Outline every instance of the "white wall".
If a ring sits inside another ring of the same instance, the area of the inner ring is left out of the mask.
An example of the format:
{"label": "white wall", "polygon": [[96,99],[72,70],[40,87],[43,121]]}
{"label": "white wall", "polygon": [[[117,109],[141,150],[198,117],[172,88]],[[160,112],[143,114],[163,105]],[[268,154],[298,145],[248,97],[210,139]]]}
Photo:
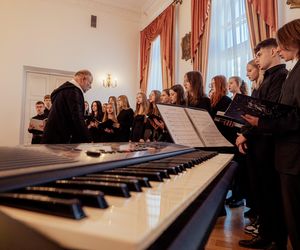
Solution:
{"label": "white wall", "polygon": [[280,0],[278,0],[278,26],[280,27],[285,24],[295,19],[300,18],[300,8],[298,8],[290,9],[289,5],[286,4],[286,1]]}
{"label": "white wall", "polygon": [[[1,0],[0,17],[1,42],[0,53],[2,62],[0,68],[1,82],[0,115],[1,119],[0,128],[0,145],[15,145],[19,143],[22,99],[24,90],[23,65],[59,70],[74,71],[84,68],[91,70],[94,75],[93,89],[87,93],[86,99],[90,101],[98,99],[105,102],[109,95],[125,94],[129,96],[132,106],[134,106],[134,100],[138,87],[138,72],[139,34],[139,17],[137,13],[124,10],[117,10],[107,6],[100,5],[93,1],[88,2],[77,0],[28,0],[24,1],[10,0]],[[113,77],[118,77],[118,87],[114,89],[104,89],[101,85],[102,79],[106,73],[111,73]],[[98,29],[90,28],[90,15],[98,15]]]}
{"label": "white wall", "polygon": [[178,43],[179,47],[177,48],[179,53],[178,54],[178,59],[177,57],[178,63],[178,67],[177,78],[176,78],[178,82],[176,83],[182,84],[183,82],[184,76],[186,72],[193,70],[193,66],[191,62],[191,60],[186,61],[183,59],[181,59],[182,55],[181,44],[182,39],[187,33],[191,32],[191,1],[183,1],[182,5],[178,5],[178,23],[179,21],[178,28]]}

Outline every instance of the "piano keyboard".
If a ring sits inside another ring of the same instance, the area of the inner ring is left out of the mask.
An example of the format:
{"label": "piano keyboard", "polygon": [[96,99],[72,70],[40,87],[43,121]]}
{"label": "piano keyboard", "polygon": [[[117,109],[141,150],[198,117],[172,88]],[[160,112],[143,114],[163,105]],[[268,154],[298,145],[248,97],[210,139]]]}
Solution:
{"label": "piano keyboard", "polygon": [[[121,168],[110,168],[102,170],[99,166],[96,171],[77,171],[84,175],[69,176],[63,173],[63,178],[57,178],[53,180],[51,173],[46,183],[41,183],[40,179],[32,185],[10,189],[0,195],[1,199],[6,195],[19,195],[23,199],[30,198],[37,201],[13,202],[9,205],[20,207],[18,208],[7,206],[15,197],[6,197],[6,205],[0,205],[0,211],[17,220],[28,225],[65,248],[78,249],[144,249],[150,246],[223,170],[228,165],[232,158],[231,154],[210,154],[196,151],[182,155],[160,159],[154,156],[154,161],[143,163],[142,159],[136,164],[122,164]],[[49,198],[48,210],[38,201],[38,197]],[[56,202],[65,209],[56,209],[52,202]],[[71,204],[59,204],[65,201],[71,200]],[[68,207],[72,207],[74,211],[66,211]],[[92,164],[96,162],[93,157]],[[204,158],[202,162],[198,158]],[[59,215],[56,210],[61,211]],[[48,215],[55,214],[60,216]]]}

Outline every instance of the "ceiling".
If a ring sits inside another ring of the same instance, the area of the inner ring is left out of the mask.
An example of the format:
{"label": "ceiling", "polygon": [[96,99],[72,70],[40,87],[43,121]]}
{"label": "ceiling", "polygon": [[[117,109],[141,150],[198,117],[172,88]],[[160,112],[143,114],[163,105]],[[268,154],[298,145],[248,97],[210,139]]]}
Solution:
{"label": "ceiling", "polygon": [[151,2],[154,0],[94,0],[94,1],[108,5],[133,11],[140,12],[148,5],[152,3]]}

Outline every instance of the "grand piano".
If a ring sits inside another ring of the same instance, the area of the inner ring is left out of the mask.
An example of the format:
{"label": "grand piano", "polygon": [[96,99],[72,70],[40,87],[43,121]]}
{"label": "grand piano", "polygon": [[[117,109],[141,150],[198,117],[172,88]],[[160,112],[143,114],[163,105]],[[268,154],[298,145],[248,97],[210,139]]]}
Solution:
{"label": "grand piano", "polygon": [[0,249],[170,249],[203,249],[216,219],[236,167],[236,163],[232,161],[233,155],[218,153],[214,151],[203,151],[188,147],[167,143],[104,143],[100,144],[56,145],[37,145],[10,147],[0,147]]}

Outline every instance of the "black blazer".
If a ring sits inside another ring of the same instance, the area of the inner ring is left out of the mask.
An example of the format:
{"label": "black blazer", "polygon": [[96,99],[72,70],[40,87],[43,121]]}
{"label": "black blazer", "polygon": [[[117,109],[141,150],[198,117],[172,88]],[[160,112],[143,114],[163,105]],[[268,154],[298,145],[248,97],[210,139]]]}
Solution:
{"label": "black blazer", "polygon": [[288,75],[283,85],[279,102],[285,104],[295,107],[295,109],[284,116],[275,120],[265,119],[260,119],[258,126],[261,130],[272,132],[275,138],[275,162],[277,170],[282,173],[296,175],[300,174],[300,59],[298,61],[292,70]]}

